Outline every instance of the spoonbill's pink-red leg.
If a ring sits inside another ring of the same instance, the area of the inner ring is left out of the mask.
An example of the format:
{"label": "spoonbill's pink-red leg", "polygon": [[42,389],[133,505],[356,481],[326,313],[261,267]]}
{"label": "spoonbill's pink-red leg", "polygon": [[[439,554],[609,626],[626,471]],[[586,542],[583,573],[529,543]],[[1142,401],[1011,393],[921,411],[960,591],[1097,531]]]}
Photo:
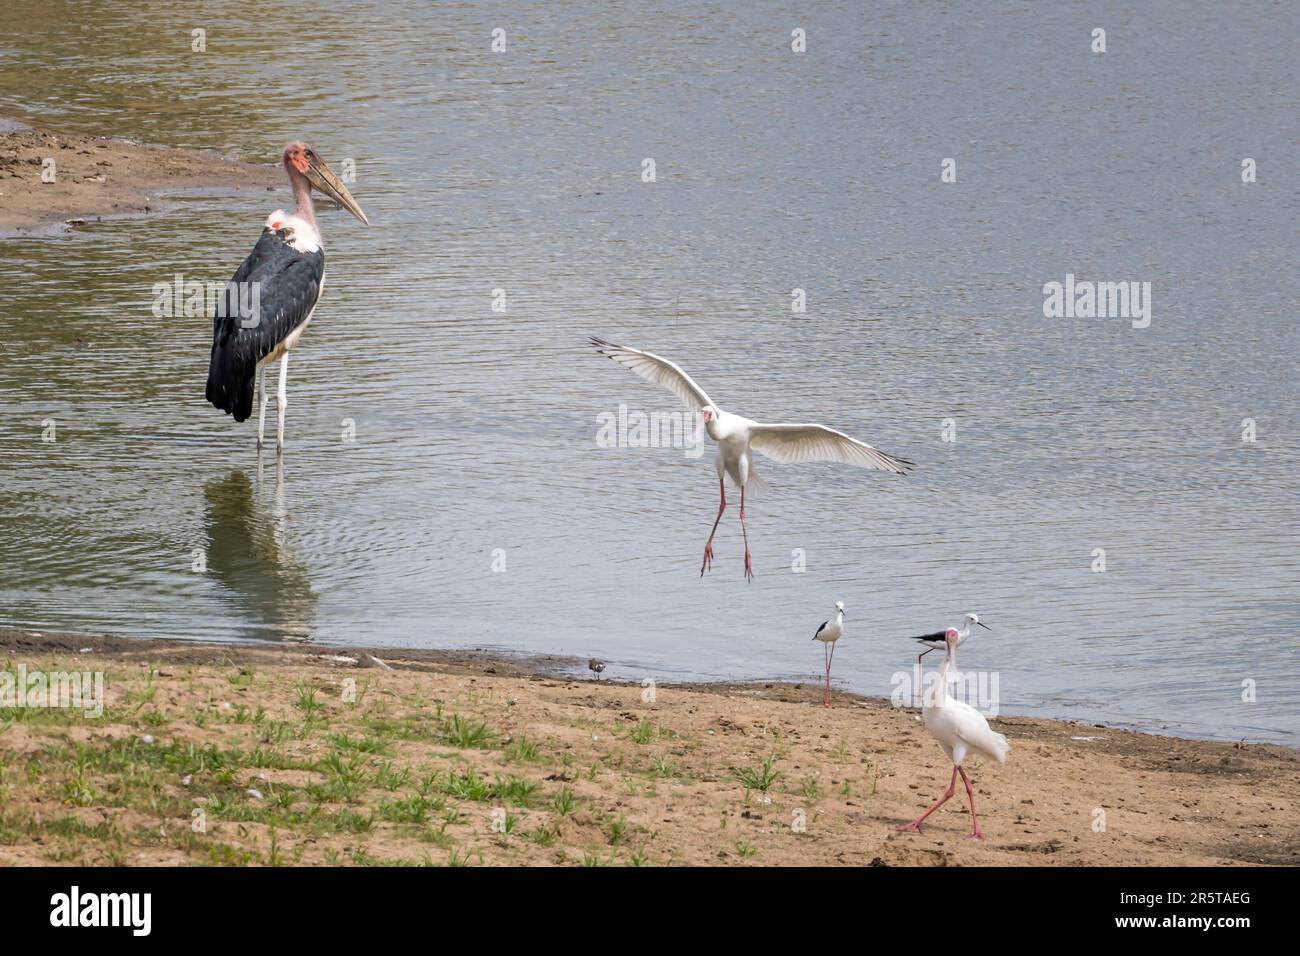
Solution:
{"label": "spoonbill's pink-red leg", "polygon": [[920,831],[922,822],[954,795],[959,768],[954,765],[950,785],[946,793],[920,817],[908,824],[898,827],[898,831]]}
{"label": "spoonbill's pink-red leg", "polygon": [[747,542],[747,533],[745,525],[745,488],[743,484],[741,487],[741,500],[739,513],[745,552],[744,559],[744,571],[746,578],[752,580],[753,575],[751,557]]}
{"label": "spoonbill's pink-red leg", "polygon": [[957,767],[965,786],[968,798],[973,825],[973,832],[970,839],[982,840],[982,834],[977,820],[972,785],[963,768]]}
{"label": "spoonbill's pink-red leg", "polygon": [[[720,503],[718,513],[704,551],[704,556],[700,573],[702,577],[707,569],[711,568],[711,562],[713,557],[712,546],[712,541],[726,507],[725,488],[725,482],[720,478],[719,482],[720,490]],[[742,490],[742,502],[743,500],[743,488]]]}

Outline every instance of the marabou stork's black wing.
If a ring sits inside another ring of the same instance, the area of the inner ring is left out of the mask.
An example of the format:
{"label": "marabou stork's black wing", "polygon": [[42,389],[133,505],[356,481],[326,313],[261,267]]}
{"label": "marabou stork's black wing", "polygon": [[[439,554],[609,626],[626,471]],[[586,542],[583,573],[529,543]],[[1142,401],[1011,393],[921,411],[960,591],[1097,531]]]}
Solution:
{"label": "marabou stork's black wing", "polygon": [[283,232],[266,228],[249,256],[236,271],[218,305],[213,324],[213,340],[206,390],[207,401],[243,422],[252,413],[257,363],[267,356],[309,316],[319,297],[324,270],[323,251],[305,252],[294,249]]}

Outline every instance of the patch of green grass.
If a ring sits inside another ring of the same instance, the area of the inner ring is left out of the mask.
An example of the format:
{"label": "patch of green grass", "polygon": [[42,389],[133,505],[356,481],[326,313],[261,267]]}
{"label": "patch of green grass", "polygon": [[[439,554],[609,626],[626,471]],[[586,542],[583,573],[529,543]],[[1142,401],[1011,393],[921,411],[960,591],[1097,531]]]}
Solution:
{"label": "patch of green grass", "polygon": [[454,848],[448,852],[447,867],[467,867],[473,865],[469,858],[469,853],[462,854]]}
{"label": "patch of green grass", "polygon": [[539,748],[536,743],[521,734],[511,742],[505,751],[505,758],[512,762],[530,763],[540,760]]}
{"label": "patch of green grass", "polygon": [[485,749],[491,747],[496,736],[489,728],[485,721],[466,718],[455,712],[445,722],[442,738],[451,745],[464,749]]}
{"label": "patch of green grass", "polygon": [[660,755],[651,763],[651,772],[656,776],[666,778],[676,777],[678,773],[677,767],[671,763],[666,755]]}
{"label": "patch of green grass", "polygon": [[656,736],[656,729],[653,723],[647,718],[641,718],[637,725],[632,731],[629,736],[632,741],[638,744],[647,744],[653,741]]}
{"label": "patch of green grass", "polygon": [[326,738],[327,742],[337,750],[346,750],[360,753],[381,755],[389,752],[390,748],[389,744],[381,738],[370,736],[365,736],[355,739],[349,737],[345,734],[329,734]]}
{"label": "patch of green grass", "polygon": [[529,833],[528,837],[532,842],[541,847],[549,847],[553,845],[557,835],[557,831],[554,827],[548,826],[540,826]]}
{"label": "patch of green grass", "polygon": [[357,834],[367,833],[373,830],[375,826],[375,816],[371,814],[362,814],[350,809],[344,809],[322,818],[326,829],[338,832],[347,832]]}
{"label": "patch of green grass", "polygon": [[388,822],[420,825],[426,822],[431,812],[438,807],[434,802],[418,795],[414,795],[396,800],[381,800],[378,809],[379,816]]}
{"label": "patch of green grass", "polygon": [[459,774],[454,771],[449,771],[443,786],[444,792],[453,797],[480,802],[486,801],[491,798],[493,792],[492,785],[472,767]]}
{"label": "patch of green grass", "polygon": [[407,768],[394,769],[390,761],[385,761],[375,771],[372,780],[373,785],[383,790],[394,791],[405,788],[410,783],[411,773]]}
{"label": "patch of green grass", "polygon": [[613,846],[618,846],[625,842],[629,831],[629,826],[625,816],[621,813],[618,817],[610,821],[607,826],[609,843]]}
{"label": "patch of green grass", "polygon": [[731,772],[742,784],[746,790],[758,790],[766,793],[779,777],[780,773],[774,770],[775,756],[769,755],[758,768],[732,768]]}
{"label": "patch of green grass", "polygon": [[493,796],[518,806],[528,807],[531,803],[541,784],[513,776],[504,779],[498,776],[493,786]]}
{"label": "patch of green grass", "polygon": [[322,706],[317,698],[318,689],[299,681],[295,688],[296,705],[302,712],[304,716],[309,719],[319,714]]}
{"label": "patch of green grass", "polygon": [[553,799],[552,806],[555,812],[561,816],[566,816],[572,814],[576,808],[576,798],[572,790],[567,787],[563,787],[558,791]]}

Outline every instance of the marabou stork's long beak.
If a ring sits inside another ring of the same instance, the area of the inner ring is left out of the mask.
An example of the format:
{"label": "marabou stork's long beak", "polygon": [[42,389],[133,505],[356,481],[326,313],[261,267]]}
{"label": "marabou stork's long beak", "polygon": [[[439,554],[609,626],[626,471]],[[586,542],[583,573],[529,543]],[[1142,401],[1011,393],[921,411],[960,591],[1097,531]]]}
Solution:
{"label": "marabou stork's long beak", "polygon": [[358,219],[368,225],[368,218],[347,188],[322,159],[313,153],[309,153],[305,175],[312,187],[329,196]]}

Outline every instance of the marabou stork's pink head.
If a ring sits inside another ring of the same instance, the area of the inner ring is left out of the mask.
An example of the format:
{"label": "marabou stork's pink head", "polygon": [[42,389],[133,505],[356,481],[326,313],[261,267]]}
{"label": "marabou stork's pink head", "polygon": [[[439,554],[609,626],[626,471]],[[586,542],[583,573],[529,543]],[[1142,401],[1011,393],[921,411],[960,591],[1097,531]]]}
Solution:
{"label": "marabou stork's pink head", "polygon": [[329,196],[358,219],[368,225],[368,218],[344,184],[312,149],[303,143],[295,141],[284,147],[283,162],[292,182],[297,177],[306,184]]}

